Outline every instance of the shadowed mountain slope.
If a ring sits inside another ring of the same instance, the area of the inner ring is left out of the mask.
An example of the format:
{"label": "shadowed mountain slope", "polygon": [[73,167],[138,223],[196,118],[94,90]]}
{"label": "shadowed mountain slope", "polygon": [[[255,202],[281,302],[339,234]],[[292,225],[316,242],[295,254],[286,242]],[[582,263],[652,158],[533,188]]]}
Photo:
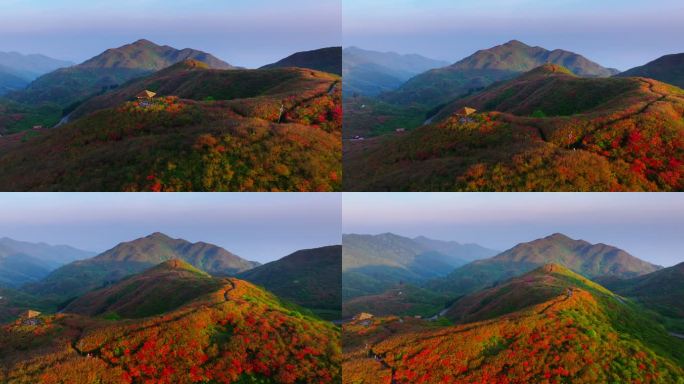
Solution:
{"label": "shadowed mountain slope", "polygon": [[617,70],[607,69],[575,53],[558,49],[550,51],[540,47],[532,47],[513,39],[507,43],[488,49],[478,51],[472,55],[450,66],[431,70],[412,78],[396,91],[388,93],[382,96],[384,100],[394,103],[405,105],[417,103],[432,108],[474,90],[483,88],[495,82],[509,79],[547,63],[556,64],[566,67],[576,75],[587,77],[608,77],[617,73]]}
{"label": "shadowed mountain slope", "polygon": [[151,267],[172,259],[182,259],[197,268],[214,275],[233,275],[254,267],[258,264],[245,260],[217,246],[202,242],[192,243],[182,239],[173,239],[161,233],[155,233],[146,237],[123,243],[93,258],[72,263],[57,269],[41,281],[26,287],[29,293],[46,295],[66,299],[76,297],[98,287],[110,285],[127,276],[141,272]]}
{"label": "shadowed mountain slope", "polygon": [[111,286],[89,292],[73,301],[62,312],[93,316],[103,315],[112,318],[133,318],[146,317],[163,313],[176,308],[192,300],[204,295],[218,290],[222,285],[221,279],[213,278],[208,274],[179,259],[171,259],[155,266],[141,273],[124,279]]}
{"label": "shadowed mountain slope", "polygon": [[323,318],[332,319],[339,319],[341,308],[341,283],[342,247],[337,245],[312,249],[300,250],[280,259],[254,268],[239,274],[238,277],[264,287],[279,296],[309,309]]}
{"label": "shadowed mountain slope", "polygon": [[626,77],[643,77],[650,78],[674,85],[684,89],[684,53],[676,54],[666,55],[644,65],[630,69],[615,76]]}
{"label": "shadowed mountain slope", "polygon": [[298,52],[279,61],[262,67],[262,69],[295,67],[311,69],[319,71],[342,75],[342,47],[329,47],[320,49],[302,52]]}
{"label": "shadowed mountain slope", "polygon": [[515,276],[519,276],[540,266],[550,263],[556,263],[572,270],[582,275],[590,278],[609,275],[621,277],[630,277],[647,274],[662,268],[637,258],[620,249],[604,244],[592,244],[582,240],[575,240],[561,234],[556,233],[547,237],[526,243],[522,243],[492,258],[475,261],[455,270],[444,278],[431,281],[427,286],[438,291],[459,294],[471,293]]}

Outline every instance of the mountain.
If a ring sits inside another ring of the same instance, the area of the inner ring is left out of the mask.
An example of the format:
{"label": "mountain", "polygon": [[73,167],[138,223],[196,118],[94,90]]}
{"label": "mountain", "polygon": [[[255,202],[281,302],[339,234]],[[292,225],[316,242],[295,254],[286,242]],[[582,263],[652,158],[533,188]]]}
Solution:
{"label": "mountain", "polygon": [[[349,234],[343,235],[342,282],[344,299],[371,294],[377,294],[401,282],[414,283],[437,277],[444,276],[454,269],[467,263],[465,259],[479,256],[486,249],[469,245],[460,248],[452,243],[445,253],[438,252],[429,246],[408,238],[389,233],[377,235],[369,235]],[[436,245],[444,248],[443,242]]]}
{"label": "mountain", "polygon": [[576,289],[580,288],[599,295],[614,297],[614,294],[603,287],[559,264],[546,264],[521,276],[513,278],[499,285],[461,297],[443,314],[454,322],[466,323],[491,319],[526,308],[546,302],[567,293],[568,289]]}
{"label": "mountain", "polygon": [[623,296],[634,299],[639,302],[665,316],[672,318],[684,319],[684,263],[680,263],[674,266],[658,270],[648,274],[627,279],[617,279],[604,283],[607,287]]}
{"label": "mountain", "polygon": [[642,66],[636,67],[616,75],[622,77],[643,77],[650,78],[674,85],[684,89],[684,53],[663,56]]}
{"label": "mountain", "polygon": [[258,265],[257,263],[245,260],[217,246],[202,242],[192,243],[182,239],[174,239],[161,233],[154,233],[143,238],[121,243],[109,250],[91,259],[77,261],[63,266],[51,273],[44,279],[39,282],[25,287],[26,291],[33,294],[47,295],[65,299],[76,297],[98,287],[110,285],[126,277],[143,271],[151,267],[172,259],[180,259],[205,272],[220,276],[234,275]]}
{"label": "mountain", "polygon": [[13,71],[16,75],[29,82],[42,75],[61,68],[72,66],[74,63],[67,61],[51,58],[44,55],[36,54],[25,55],[15,52],[0,52],[0,67]]}
{"label": "mountain", "polygon": [[55,70],[73,65],[71,62],[54,59],[46,56],[37,54],[25,55],[15,52],[0,52],[0,96],[11,91],[20,90],[24,88],[32,81],[44,74],[51,72]]}
{"label": "mountain", "polygon": [[[20,322],[0,326],[0,382],[23,383],[82,383],[86,377],[91,382],[107,383],[156,382],[187,384],[199,382],[236,383],[341,383],[340,329],[329,322],[310,316],[306,312],[262,289],[240,279],[227,278],[216,289],[167,312],[144,318],[116,320],[116,316],[92,317],[64,312],[53,315],[43,314],[26,323]],[[176,267],[167,265],[146,273],[160,274],[171,280],[194,280],[192,268],[187,266]],[[153,282],[144,282],[139,288],[152,295],[167,288]],[[121,291],[141,304],[151,300],[129,292]],[[121,297],[111,296],[121,310],[126,306]],[[173,297],[168,290],[161,297]]]}
{"label": "mountain", "polygon": [[[345,141],[345,191],[659,191],[676,191],[684,188],[682,144],[684,136],[684,90],[658,81],[644,78],[579,78],[558,65],[544,65],[514,79],[491,86],[480,92],[444,105],[426,125],[407,132],[363,140]],[[463,107],[475,108],[476,112],[466,117],[459,113]]]}
{"label": "mountain", "polygon": [[80,250],[72,247],[61,245],[57,246],[53,246],[43,243],[34,243],[18,241],[6,237],[0,239],[0,285],[5,285],[17,287],[23,284],[31,282],[35,282],[45,277],[52,271],[60,266],[76,260],[92,257],[95,253]]}
{"label": "mountain", "polygon": [[301,250],[277,260],[254,268],[238,274],[238,277],[258,285],[262,286],[279,297],[286,299],[309,309],[320,316],[332,320],[340,318],[341,306],[341,282],[342,246],[336,245],[312,249]]}
{"label": "mountain", "polygon": [[[3,171],[0,190],[119,191],[335,191],[341,188],[341,133],[342,115],[340,80],[336,75],[299,68],[282,68],[258,70],[214,70],[197,61],[188,60],[174,65],[143,79],[135,80],[100,97],[95,97],[79,106],[73,115],[77,117],[56,129],[33,131],[29,137],[0,136],[0,167]],[[159,93],[152,100],[137,100],[134,96],[147,89]]]}
{"label": "mountain", "polygon": [[447,62],[431,59],[415,54],[404,55],[392,52],[381,52],[363,49],[356,47],[349,47],[344,49],[342,53],[343,57],[342,67],[344,88],[343,92],[345,96],[350,95],[377,96],[378,94],[399,88],[402,84],[411,78],[430,69],[447,66]]}
{"label": "mountain", "polygon": [[277,62],[263,66],[261,69],[295,67],[311,69],[319,71],[342,75],[342,47],[328,47],[314,50],[295,53]]}
{"label": "mountain", "polygon": [[419,236],[412,239],[416,242],[427,248],[455,258],[467,261],[473,261],[478,259],[482,259],[494,256],[500,252],[495,250],[489,249],[473,243],[467,243],[463,244],[455,241],[447,241],[431,239],[424,236]]}
{"label": "mountain", "polygon": [[516,40],[512,40],[502,45],[479,51],[450,66],[431,70],[412,78],[398,89],[382,96],[383,100],[401,105],[420,104],[424,105],[429,109],[490,85],[495,82],[509,79],[547,63],[556,64],[566,67],[576,75],[586,77],[608,77],[617,73],[617,70],[605,68],[575,53],[558,49],[550,51],[540,47],[533,47]]}
{"label": "mountain", "polygon": [[191,49],[178,50],[168,46],[160,46],[147,40],[142,39],[133,43],[122,46],[118,48],[110,49],[78,65],[57,70],[40,77],[33,82],[23,91],[11,93],[7,96],[15,101],[31,104],[38,104],[46,102],[57,104],[63,108],[97,94],[117,87],[132,79],[145,76],[170,66],[176,63],[191,59],[205,63],[213,68],[222,69],[233,69],[231,65],[222,61],[207,53]]}
{"label": "mountain", "polygon": [[344,349],[343,368],[347,382],[434,383],[438,382],[467,383],[481,382],[520,383],[566,382],[571,383],[609,382],[644,382],[677,383],[684,376],[684,340],[670,336],[650,315],[639,307],[560,265],[545,265],[520,278],[457,301],[450,315],[463,324],[449,325],[448,321],[430,321],[392,316],[348,323],[343,330]]}
{"label": "mountain", "polygon": [[0,65],[0,96],[6,93],[11,91],[25,88],[29,82],[19,76],[10,69]]}
{"label": "mountain", "polygon": [[557,263],[578,273],[589,278],[604,276],[631,277],[647,274],[662,268],[639,259],[620,249],[606,244],[592,244],[583,240],[574,240],[562,234],[556,233],[544,238],[520,244],[489,259],[477,260],[455,270],[444,278],[432,281],[426,286],[441,292],[447,292],[458,295],[470,293],[501,282],[515,276],[519,276],[540,266],[550,263]]}
{"label": "mountain", "polygon": [[63,312],[92,316],[102,315],[111,318],[135,318],[146,317],[167,312],[201,296],[217,291],[222,286],[221,279],[215,278],[180,259],[171,259],[155,266],[141,273],[124,279],[108,287],[89,292],[73,301],[64,308]]}

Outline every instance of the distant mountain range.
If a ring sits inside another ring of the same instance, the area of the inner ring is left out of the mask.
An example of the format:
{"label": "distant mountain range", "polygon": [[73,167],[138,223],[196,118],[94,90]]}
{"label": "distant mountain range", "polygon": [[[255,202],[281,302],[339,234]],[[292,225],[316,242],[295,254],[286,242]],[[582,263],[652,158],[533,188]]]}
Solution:
{"label": "distant mountain range", "polygon": [[233,275],[259,265],[258,263],[245,260],[215,245],[202,242],[192,243],[182,239],[174,239],[161,233],[154,233],[146,237],[119,244],[113,248],[93,258],[74,262],[59,268],[40,281],[26,287],[26,291],[33,294],[55,297],[59,299],[67,299],[79,296],[89,291],[102,286],[110,285],[123,278],[143,271],[162,262],[174,259],[180,259],[187,262],[193,266],[214,275],[225,276]]}
{"label": "distant mountain range", "polygon": [[142,39],[132,43],[116,48],[110,49],[80,64],[67,68],[60,69],[40,77],[33,82],[23,91],[11,93],[7,96],[14,101],[31,104],[38,104],[44,102],[52,102],[64,107],[116,87],[132,79],[144,76],[165,68],[182,61],[191,59],[203,62],[213,68],[222,69],[230,69],[234,67],[205,52],[192,49],[184,49],[180,50],[167,46],[160,46],[148,40]]}
{"label": "distant mountain range", "polygon": [[342,75],[342,47],[329,47],[320,49],[295,53],[274,63],[263,66],[261,69],[294,67],[305,68],[341,75]]}
{"label": "distant mountain range", "polygon": [[343,50],[343,59],[342,64],[344,87],[343,92],[345,96],[359,95],[368,96],[375,96],[381,93],[397,89],[406,81],[417,75],[434,68],[448,66],[447,62],[428,58],[415,54],[404,55],[392,52],[382,52],[367,50],[356,47],[348,47]]}
{"label": "distant mountain range", "polygon": [[3,285],[16,287],[26,283],[38,281],[60,266],[81,259],[86,259],[95,255],[95,253],[81,250],[71,247],[62,245],[54,246],[43,243],[32,243],[5,238],[0,238],[0,286]]}
{"label": "distant mountain range", "polygon": [[25,55],[15,52],[0,52],[0,96],[8,92],[25,88],[31,82],[40,76],[53,71],[59,68],[65,68],[74,64],[71,62],[54,59],[43,55],[35,54]]}
{"label": "distant mountain range", "polygon": [[525,273],[548,263],[556,263],[572,270],[588,278],[594,278],[602,276],[633,277],[647,274],[656,271],[662,267],[641,260],[618,248],[604,244],[592,244],[582,240],[574,240],[562,234],[557,233],[552,235],[526,243],[522,243],[489,259],[477,260],[459,268],[442,278],[431,281],[427,287],[440,292],[447,292],[455,295],[471,293]]}
{"label": "distant mountain range", "polygon": [[628,77],[634,77],[634,76],[650,78],[674,85],[684,89],[684,53],[666,55],[659,58],[644,65],[630,69],[615,76]]}
{"label": "distant mountain range", "polygon": [[382,100],[402,105],[418,104],[431,108],[492,84],[498,81],[510,79],[521,73],[526,72],[547,63],[556,64],[567,67],[570,71],[579,76],[588,77],[607,77],[617,74],[618,70],[605,68],[575,53],[558,49],[550,51],[541,47],[531,47],[515,39],[504,44],[488,49],[478,51],[472,55],[450,66],[431,70],[421,74],[411,79],[395,91],[382,95]]}
{"label": "distant mountain range", "polygon": [[420,237],[415,240],[390,233],[377,235],[369,235],[349,234],[343,235],[343,253],[342,264],[343,298],[347,299],[358,296],[379,293],[400,282],[416,283],[433,278],[446,275],[453,270],[473,259],[494,255],[498,252],[475,245],[463,245],[453,242],[442,242]]}
{"label": "distant mountain range", "polygon": [[341,282],[342,246],[336,245],[298,251],[275,261],[262,265],[238,274],[237,277],[246,280],[263,287],[278,296],[310,309],[323,318],[335,320],[340,318],[341,306]]}

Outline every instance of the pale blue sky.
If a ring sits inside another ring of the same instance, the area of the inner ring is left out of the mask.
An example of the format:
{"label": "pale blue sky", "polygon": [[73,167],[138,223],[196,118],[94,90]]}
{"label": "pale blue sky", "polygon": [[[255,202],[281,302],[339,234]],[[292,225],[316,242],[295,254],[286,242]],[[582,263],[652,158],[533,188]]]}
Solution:
{"label": "pale blue sky", "polygon": [[343,233],[377,233],[391,232],[411,237],[422,235],[438,239],[477,243],[494,249],[505,250],[519,243],[529,241],[559,232],[576,239],[580,238],[593,243],[605,243],[619,247],[642,259],[665,266],[670,266],[684,261],[684,193],[345,193],[343,197]]}
{"label": "pale blue sky", "polygon": [[206,51],[234,65],[256,67],[271,63],[298,51],[341,45],[341,0],[118,0],[114,1],[90,0],[0,0],[0,51],[17,51],[23,53],[40,53],[57,58],[81,62],[109,48],[117,47],[142,38],[179,48],[193,48]]}
{"label": "pale blue sky", "polygon": [[680,0],[557,0],[551,1],[537,0],[343,0],[343,44],[384,51],[391,50],[403,53],[417,53],[454,62],[477,51],[517,39],[531,45],[537,45],[550,49],[560,48],[576,52],[603,65],[624,70],[640,65],[666,54],[684,52],[684,3]]}
{"label": "pale blue sky", "polygon": [[246,259],[262,262],[278,259],[297,250],[341,243],[341,194],[337,193],[62,193],[0,193],[0,237],[8,237],[18,240],[70,245],[83,249],[100,252],[108,249],[123,241],[128,241],[159,231],[175,238],[183,238],[190,241],[203,241],[216,244]]}

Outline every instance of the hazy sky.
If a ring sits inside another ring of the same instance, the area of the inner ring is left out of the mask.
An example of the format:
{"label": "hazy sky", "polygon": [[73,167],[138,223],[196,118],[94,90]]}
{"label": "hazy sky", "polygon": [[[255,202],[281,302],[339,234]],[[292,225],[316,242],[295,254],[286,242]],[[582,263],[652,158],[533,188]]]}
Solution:
{"label": "hazy sky", "polygon": [[604,243],[621,248],[640,258],[660,265],[669,266],[684,261],[684,193],[345,193],[343,197],[343,233],[361,233],[374,234],[391,232],[411,237],[422,235],[437,239],[476,243],[498,250],[505,250],[519,243],[529,241],[559,232],[576,239],[583,239],[592,243]]}
{"label": "hazy sky", "polygon": [[144,38],[161,45],[165,44],[178,48],[193,48],[209,52],[234,65],[256,67],[274,62],[297,51],[341,45],[341,0],[71,0],[0,0],[0,51],[17,51],[23,53],[42,53],[56,58],[81,62],[110,48],[116,47]]}
{"label": "hazy sky", "polygon": [[476,52],[514,39],[549,49],[559,48],[576,52],[602,65],[625,70],[651,61],[665,54],[684,52],[684,1],[672,0],[483,0],[343,0],[343,46],[355,45],[363,48],[404,53],[417,53],[454,62]]}
{"label": "hazy sky", "polygon": [[341,243],[341,194],[337,193],[72,193],[0,193],[0,237],[8,237],[18,240],[70,245],[83,249],[100,252],[108,249],[123,241],[128,241],[159,231],[175,238],[183,238],[192,242],[203,241],[218,245],[246,259],[262,262],[278,259],[297,250]]}

